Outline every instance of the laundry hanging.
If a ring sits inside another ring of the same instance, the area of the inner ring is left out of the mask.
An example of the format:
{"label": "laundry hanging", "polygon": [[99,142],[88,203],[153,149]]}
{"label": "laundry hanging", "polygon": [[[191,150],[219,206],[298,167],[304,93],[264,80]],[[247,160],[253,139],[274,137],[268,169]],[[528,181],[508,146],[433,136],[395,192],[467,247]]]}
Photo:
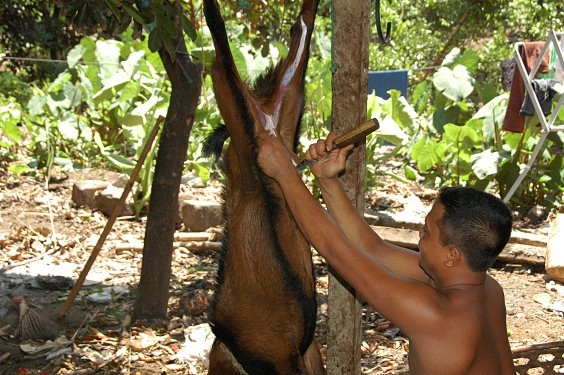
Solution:
{"label": "laundry hanging", "polygon": [[[524,102],[525,96],[525,88],[523,80],[517,68],[515,69],[511,85],[508,105],[502,127],[503,130],[521,133],[525,131],[525,118],[519,114]],[[524,42],[519,48],[519,55],[524,64],[527,73],[530,73],[545,44],[545,41],[536,41],[534,42]],[[548,50],[543,57],[538,70],[538,74],[549,74],[550,70],[551,53]]]}

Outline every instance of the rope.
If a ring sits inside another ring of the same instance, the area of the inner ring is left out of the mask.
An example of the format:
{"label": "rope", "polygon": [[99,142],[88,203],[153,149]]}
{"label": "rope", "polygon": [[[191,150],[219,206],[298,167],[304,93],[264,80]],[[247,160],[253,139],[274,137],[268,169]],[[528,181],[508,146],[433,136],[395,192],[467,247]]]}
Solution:
{"label": "rope", "polygon": [[[58,60],[38,58],[28,58],[9,56],[4,56],[0,54],[0,59],[20,61],[38,62],[51,63],[55,63],[68,64],[67,60]],[[333,74],[336,70],[336,66],[334,63],[334,46],[333,39],[334,37],[332,32],[331,41],[331,57],[332,63],[330,69]],[[412,71],[417,71],[430,70],[437,69],[441,67],[440,65],[436,66],[432,66],[419,68],[413,67],[403,69],[407,70]],[[75,65],[114,65],[118,66],[121,64],[117,63],[83,62],[79,62]],[[247,69],[247,71],[252,72],[262,72],[262,69]],[[156,67],[163,67],[161,66],[153,66]]]}

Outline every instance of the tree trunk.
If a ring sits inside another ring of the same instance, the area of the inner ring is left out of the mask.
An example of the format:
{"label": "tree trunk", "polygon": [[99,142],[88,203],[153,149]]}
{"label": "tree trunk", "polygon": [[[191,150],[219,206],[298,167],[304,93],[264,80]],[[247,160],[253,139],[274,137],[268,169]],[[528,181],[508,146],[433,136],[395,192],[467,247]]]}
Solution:
{"label": "tree trunk", "polygon": [[187,53],[184,43],[179,42],[174,62],[164,47],[159,52],[160,56],[171,82],[172,90],[170,103],[160,141],[150,199],[144,245],[141,275],[133,315],[134,319],[157,319],[166,317],[168,304],[175,225],[177,215],[179,190],[184,163],[187,153],[188,143],[201,90],[201,66],[194,64]]}
{"label": "tree trunk", "polygon": [[[370,2],[362,0],[335,0],[334,5],[334,62],[336,69],[332,77],[333,95],[332,115],[333,121],[332,128],[337,134],[341,134],[366,120],[368,73],[368,54]],[[362,307],[353,289],[332,270],[330,270],[328,300],[328,342],[327,371],[328,375],[347,374],[360,374],[361,317]],[[348,196],[359,213],[363,213],[365,204],[364,194],[365,168],[365,146],[359,146],[354,149],[347,161],[346,173],[341,179]]]}

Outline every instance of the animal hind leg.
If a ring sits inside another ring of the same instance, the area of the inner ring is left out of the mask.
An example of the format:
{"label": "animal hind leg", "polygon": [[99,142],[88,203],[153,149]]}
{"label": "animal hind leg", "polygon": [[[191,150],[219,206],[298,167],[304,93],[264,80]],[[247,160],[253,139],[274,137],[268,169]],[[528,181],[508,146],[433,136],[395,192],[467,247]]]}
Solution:
{"label": "animal hind leg", "polygon": [[304,93],[305,74],[309,57],[309,50],[314,23],[319,0],[306,0],[302,5],[301,11],[297,19],[291,29],[291,38],[288,55],[277,71],[278,79],[278,89],[276,94],[272,99],[273,111],[271,117],[271,123],[276,126],[281,135],[289,142],[291,141],[290,136],[294,135],[299,123],[301,117]]}
{"label": "animal hind leg", "polygon": [[238,369],[233,357],[228,356],[225,351],[221,349],[222,344],[216,339],[213,344],[210,352],[209,359],[209,364],[208,375],[242,375],[241,369]]}
{"label": "animal hind leg", "polygon": [[309,347],[303,356],[305,366],[309,375],[325,375],[326,372],[318,345],[315,339],[313,339]]}
{"label": "animal hind leg", "polygon": [[248,139],[254,138],[253,134],[248,133],[253,130],[247,128],[248,124],[253,124],[253,118],[247,103],[250,101],[249,96],[248,89],[241,79],[236,67],[234,61],[230,48],[224,21],[221,15],[217,0],[204,0],[204,12],[207,24],[213,39],[216,54],[212,66],[212,73],[214,89],[219,108],[230,136],[232,144],[239,150],[244,150],[248,145]]}

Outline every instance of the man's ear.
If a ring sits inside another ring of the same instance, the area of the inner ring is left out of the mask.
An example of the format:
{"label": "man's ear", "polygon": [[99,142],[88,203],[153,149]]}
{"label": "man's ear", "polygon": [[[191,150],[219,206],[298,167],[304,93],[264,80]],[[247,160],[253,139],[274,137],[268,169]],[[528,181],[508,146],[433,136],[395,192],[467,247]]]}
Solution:
{"label": "man's ear", "polygon": [[443,264],[447,267],[453,267],[457,265],[460,262],[462,254],[458,248],[452,245],[448,245],[447,254],[447,258]]}

